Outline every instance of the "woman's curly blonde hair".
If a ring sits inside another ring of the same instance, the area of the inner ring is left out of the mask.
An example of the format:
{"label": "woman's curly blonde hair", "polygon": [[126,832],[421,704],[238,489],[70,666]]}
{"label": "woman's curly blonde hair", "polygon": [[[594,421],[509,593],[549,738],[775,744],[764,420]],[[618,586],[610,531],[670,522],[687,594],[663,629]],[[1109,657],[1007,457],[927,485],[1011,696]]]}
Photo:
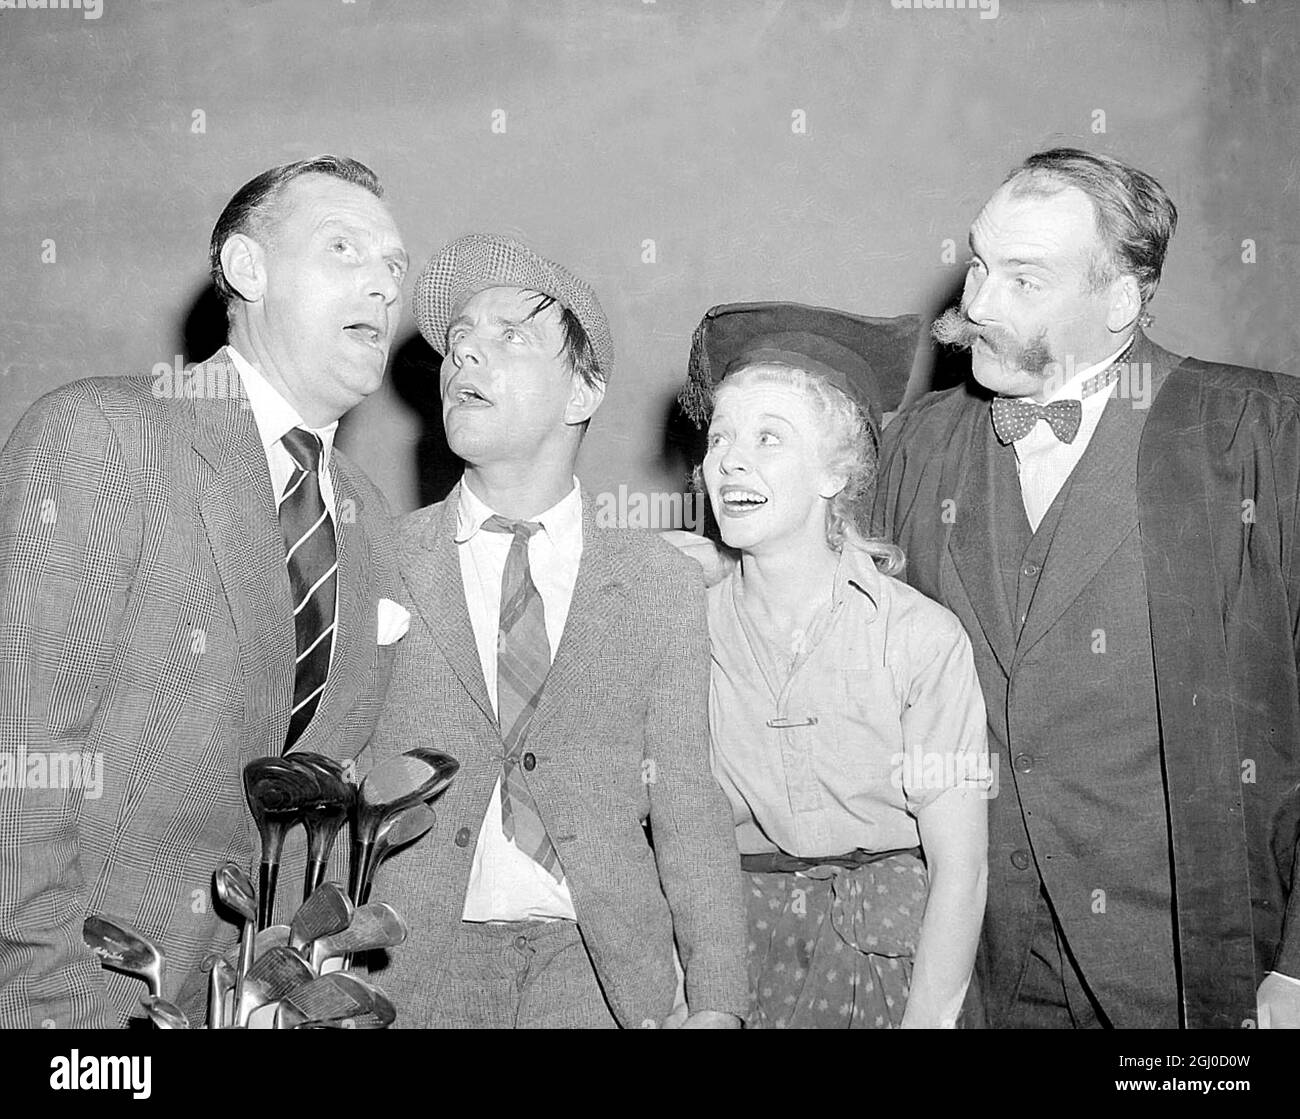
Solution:
{"label": "woman's curly blonde hair", "polygon": [[[813,405],[818,416],[826,469],[846,479],[843,487],[828,503],[826,531],[828,545],[838,553],[847,543],[871,555],[879,570],[888,575],[899,575],[905,566],[905,552],[894,543],[868,534],[869,510],[877,476],[879,457],[879,432],[873,419],[851,398],[819,375],[792,366],[763,363],[730,373],[713,391],[713,403],[719,394],[754,382],[780,384],[802,393]],[[702,488],[700,470],[696,468],[697,488]]]}

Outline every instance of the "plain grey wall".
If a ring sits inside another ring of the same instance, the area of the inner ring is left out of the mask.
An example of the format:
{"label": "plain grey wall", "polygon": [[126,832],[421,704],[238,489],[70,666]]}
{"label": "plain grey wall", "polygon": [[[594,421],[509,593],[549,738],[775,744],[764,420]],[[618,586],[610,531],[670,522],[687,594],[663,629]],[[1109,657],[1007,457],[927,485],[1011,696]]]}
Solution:
{"label": "plain grey wall", "polygon": [[[173,2],[104,0],[97,20],[78,10],[0,10],[0,440],[30,401],[81,375],[147,373],[158,361],[199,360],[219,342],[205,301],[207,235],[237,186],[269,165],[327,150],[358,156],[378,171],[417,267],[449,237],[476,229],[514,232],[592,280],[610,316],[620,359],[579,466],[590,490],[680,490],[682,467],[665,429],[697,319],[713,303],[780,297],[874,314],[938,311],[961,281],[967,225],[1007,169],[1032,150],[1065,142],[1112,153],[1157,175],[1178,202],[1182,218],[1155,306],[1154,338],[1176,351],[1300,374],[1300,96],[1300,2],[1280,0],[1001,0],[992,19],[975,10],[896,10],[897,0],[595,0],[454,2],[307,0]],[[342,441],[402,510],[437,497],[449,480],[427,391],[432,370],[409,314],[392,381],[346,420]],[[944,239],[956,241],[956,263],[946,262]]]}

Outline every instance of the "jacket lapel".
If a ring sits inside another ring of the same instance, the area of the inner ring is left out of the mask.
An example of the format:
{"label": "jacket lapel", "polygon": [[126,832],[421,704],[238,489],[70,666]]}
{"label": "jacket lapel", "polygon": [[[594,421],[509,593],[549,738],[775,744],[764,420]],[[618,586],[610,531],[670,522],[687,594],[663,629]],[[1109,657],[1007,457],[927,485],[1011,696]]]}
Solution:
{"label": "jacket lapel", "polygon": [[1004,671],[1009,672],[1015,652],[1015,638],[1012,627],[1012,610],[1006,598],[1005,587],[999,570],[993,497],[999,488],[995,483],[995,471],[1009,465],[998,461],[999,454],[1013,452],[997,444],[985,403],[979,400],[968,415],[968,454],[947,456],[950,464],[961,468],[957,475],[941,483],[942,492],[954,494],[954,524],[948,540],[948,552],[965,600],[965,606],[953,595],[944,597],[967,626],[974,619]]}
{"label": "jacket lapel", "polygon": [[[224,397],[190,399],[193,419],[192,446],[198,457],[196,496],[199,513],[243,653],[242,664],[254,667],[254,675],[246,680],[246,707],[251,723],[269,720],[267,752],[278,752],[273,743],[282,743],[287,732],[293,686],[295,650],[290,586],[284,571],[284,553],[266,461],[253,415],[241,391],[232,391]],[[199,368],[194,377],[208,383],[243,387],[237,372],[222,350]]]}
{"label": "jacket lapel", "polygon": [[335,530],[338,568],[336,628],[332,658],[319,708],[292,749],[317,751],[355,706],[377,645],[377,604],[371,592],[374,581],[370,538],[362,514],[361,499],[336,455],[330,465],[335,501]]}
{"label": "jacket lapel", "polygon": [[470,697],[495,727],[496,718],[487,692],[463,587],[459,553],[455,540],[460,489],[459,483],[441,504],[417,514],[412,538],[406,542],[402,575],[414,609],[427,623],[435,641]]}
{"label": "jacket lapel", "polygon": [[[1136,455],[1147,412],[1133,396],[1131,380],[1122,379],[1118,390],[1108,402],[1088,447],[1056,500],[1065,502],[1025,623],[1018,651],[1022,656],[1052,628],[1138,524]],[[1155,395],[1168,372],[1170,363],[1140,334],[1129,356],[1129,369],[1150,369],[1151,379],[1144,381]]]}
{"label": "jacket lapel", "polygon": [[535,736],[580,681],[597,670],[606,635],[613,621],[622,615],[628,574],[618,561],[617,554],[608,544],[606,533],[595,526],[593,503],[584,491],[582,498],[583,551],[570,607],[562,636],[529,731]]}

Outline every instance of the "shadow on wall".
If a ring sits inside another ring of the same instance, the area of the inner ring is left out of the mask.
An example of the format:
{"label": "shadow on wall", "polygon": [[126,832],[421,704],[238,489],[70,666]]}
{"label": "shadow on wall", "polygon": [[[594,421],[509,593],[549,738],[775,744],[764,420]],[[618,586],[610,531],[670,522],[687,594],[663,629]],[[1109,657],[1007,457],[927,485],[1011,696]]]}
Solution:
{"label": "shadow on wall", "polygon": [[420,434],[416,444],[415,468],[419,506],[423,507],[443,500],[459,480],[464,468],[463,462],[451,450],[446,442],[438,384],[442,356],[432,349],[417,331],[395,345],[391,359],[390,374],[391,383],[399,398],[418,415],[420,423]]}
{"label": "shadow on wall", "polygon": [[181,329],[177,352],[181,353],[186,365],[206,360],[227,342],[227,320],[224,302],[212,282],[206,282],[199,287],[192,299]]}
{"label": "shadow on wall", "polygon": [[927,305],[920,309],[926,326],[903,401],[904,407],[913,403],[927,392],[944,390],[968,380],[970,375],[970,357],[968,352],[938,345],[929,336],[930,324],[948,308],[959,306],[964,282],[964,276],[954,281],[947,282],[937,289]]}

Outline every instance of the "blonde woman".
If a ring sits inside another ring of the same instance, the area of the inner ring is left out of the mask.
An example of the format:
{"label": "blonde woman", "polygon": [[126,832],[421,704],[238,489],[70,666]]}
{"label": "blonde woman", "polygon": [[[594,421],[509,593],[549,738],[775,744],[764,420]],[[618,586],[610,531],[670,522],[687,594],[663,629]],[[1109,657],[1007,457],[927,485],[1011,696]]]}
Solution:
{"label": "blonde woman", "polygon": [[728,323],[729,362],[702,362],[718,372],[701,475],[724,543],[740,554],[737,566],[708,592],[712,666],[710,705],[712,767],[732,804],[749,903],[750,1027],[933,1028],[956,1025],[969,983],[984,909],[989,775],[984,710],[967,638],[955,616],[894,578],[904,564],[898,548],[863,536],[854,516],[875,480],[877,428],[871,414],[869,364],[831,335],[853,337],[828,311],[798,317],[800,329],[772,331],[772,305],[752,317],[755,334],[745,339],[743,323]]}

